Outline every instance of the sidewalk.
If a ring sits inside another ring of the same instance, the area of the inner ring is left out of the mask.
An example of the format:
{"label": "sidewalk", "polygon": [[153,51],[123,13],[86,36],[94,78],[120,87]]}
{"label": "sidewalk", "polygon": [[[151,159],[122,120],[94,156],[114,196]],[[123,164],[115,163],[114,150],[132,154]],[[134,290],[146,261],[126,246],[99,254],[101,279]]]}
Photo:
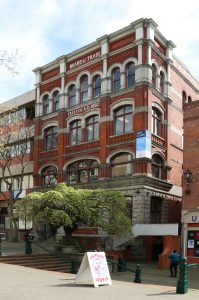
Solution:
{"label": "sidewalk", "polygon": [[133,300],[160,299],[171,300],[183,298],[183,300],[199,300],[199,290],[189,290],[188,294],[181,295],[176,293],[175,287],[162,285],[163,286],[152,284],[135,284],[126,279],[133,274],[125,273],[118,273],[112,276],[112,286],[101,286],[95,289],[93,285],[83,284],[74,285],[74,280],[76,275],[53,272],[33,269],[19,266],[0,264],[0,275],[1,281],[0,298],[6,300],[39,300],[37,299],[46,300],[53,300],[57,299],[62,300],[86,300],[90,299],[101,300]]}
{"label": "sidewalk", "polygon": [[[149,285],[155,285],[160,287],[163,286],[167,286],[175,289],[176,287],[178,278],[173,278],[169,277],[169,270],[161,270],[157,269],[157,263],[152,263],[140,262],[142,283]],[[25,253],[25,246],[24,242],[18,243],[14,243],[3,241],[2,244],[2,255],[8,255],[12,253]],[[199,294],[199,267],[195,268],[193,267],[188,269],[188,285],[190,289],[198,289]],[[118,281],[130,284],[134,281],[135,274],[131,272],[127,271],[128,272],[123,272],[111,273],[111,277],[116,281]],[[42,252],[45,251],[35,245],[33,245],[33,252]],[[45,246],[50,250],[53,251],[53,247],[52,243],[44,242]],[[127,264],[129,268],[135,270],[137,262]]]}

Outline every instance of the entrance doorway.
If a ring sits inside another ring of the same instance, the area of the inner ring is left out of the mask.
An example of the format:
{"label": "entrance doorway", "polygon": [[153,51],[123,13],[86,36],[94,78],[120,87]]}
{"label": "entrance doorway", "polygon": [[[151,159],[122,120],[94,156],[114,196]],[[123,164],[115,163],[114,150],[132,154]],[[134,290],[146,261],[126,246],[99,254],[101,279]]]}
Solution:
{"label": "entrance doorway", "polygon": [[152,245],[152,260],[154,261],[158,261],[158,255],[162,253],[163,251],[163,238],[161,237],[157,238],[159,239],[154,240],[153,244]]}

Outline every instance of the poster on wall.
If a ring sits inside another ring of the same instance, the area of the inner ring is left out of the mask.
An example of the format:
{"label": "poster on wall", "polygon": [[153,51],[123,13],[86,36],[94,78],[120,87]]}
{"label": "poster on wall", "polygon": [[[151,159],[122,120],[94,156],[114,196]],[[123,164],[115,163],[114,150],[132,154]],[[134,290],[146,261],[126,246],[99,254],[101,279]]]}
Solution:
{"label": "poster on wall", "polygon": [[194,248],[194,240],[188,240],[188,248],[190,249]]}
{"label": "poster on wall", "polygon": [[111,285],[112,283],[110,276],[109,270],[105,254],[104,252],[86,252],[84,256],[76,278],[74,282],[75,284],[80,283],[90,283],[94,284],[94,287],[98,287],[100,285]]}

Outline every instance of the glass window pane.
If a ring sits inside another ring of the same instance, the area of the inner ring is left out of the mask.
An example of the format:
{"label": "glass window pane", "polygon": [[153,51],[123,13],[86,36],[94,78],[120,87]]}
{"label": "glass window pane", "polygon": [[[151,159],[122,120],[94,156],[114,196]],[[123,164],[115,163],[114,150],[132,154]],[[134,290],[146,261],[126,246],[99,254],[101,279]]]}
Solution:
{"label": "glass window pane", "polygon": [[76,89],[75,85],[72,85],[69,89],[69,105],[72,106],[76,104]]}
{"label": "glass window pane", "polygon": [[112,171],[112,176],[114,177],[127,176],[132,174],[132,164],[130,163],[125,163],[127,164],[122,164],[113,166]]}
{"label": "glass window pane", "polygon": [[74,129],[71,133],[71,143],[72,145],[76,144],[76,132]]}
{"label": "glass window pane", "polygon": [[87,101],[88,99],[88,78],[89,77],[85,76],[82,78],[81,85],[81,97],[82,101]]}
{"label": "glass window pane", "polygon": [[94,96],[95,97],[96,97],[100,95],[101,93],[101,78],[99,75],[98,77],[94,79],[94,84],[93,82],[94,88],[94,94],[93,92]]}
{"label": "glass window pane", "polygon": [[130,105],[126,106],[125,107],[125,113],[132,113],[132,106]]}
{"label": "glass window pane", "polygon": [[118,68],[119,69],[115,69],[113,72],[113,91],[115,92],[120,90],[120,69]]}
{"label": "glass window pane", "polygon": [[116,134],[120,134],[123,133],[123,117],[120,117],[116,119]]}
{"label": "glass window pane", "polygon": [[91,125],[87,126],[87,137],[88,141],[94,140],[93,139],[93,127],[94,126]]}
{"label": "glass window pane", "polygon": [[79,128],[77,134],[77,143],[81,143],[82,139],[82,132],[81,128]]}
{"label": "glass window pane", "polygon": [[80,181],[81,183],[88,182],[88,171],[86,170],[81,170],[79,171],[80,177]]}
{"label": "glass window pane", "polygon": [[96,125],[95,123],[94,130],[94,139],[98,139],[99,137],[99,123],[97,123]]}
{"label": "glass window pane", "polygon": [[127,69],[127,86],[129,87],[134,85],[135,81],[135,66],[134,64],[130,64]]}
{"label": "glass window pane", "polygon": [[77,182],[76,173],[75,171],[71,171],[73,172],[69,172],[69,183],[76,183]]}

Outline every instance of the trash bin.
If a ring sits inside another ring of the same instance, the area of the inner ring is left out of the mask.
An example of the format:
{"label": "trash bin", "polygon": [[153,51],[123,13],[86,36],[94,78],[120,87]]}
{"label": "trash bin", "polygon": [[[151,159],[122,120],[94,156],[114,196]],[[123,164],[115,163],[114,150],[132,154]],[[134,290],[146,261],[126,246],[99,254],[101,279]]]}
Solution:
{"label": "trash bin", "polygon": [[126,260],[120,256],[118,259],[118,272],[122,272],[126,271]]}

